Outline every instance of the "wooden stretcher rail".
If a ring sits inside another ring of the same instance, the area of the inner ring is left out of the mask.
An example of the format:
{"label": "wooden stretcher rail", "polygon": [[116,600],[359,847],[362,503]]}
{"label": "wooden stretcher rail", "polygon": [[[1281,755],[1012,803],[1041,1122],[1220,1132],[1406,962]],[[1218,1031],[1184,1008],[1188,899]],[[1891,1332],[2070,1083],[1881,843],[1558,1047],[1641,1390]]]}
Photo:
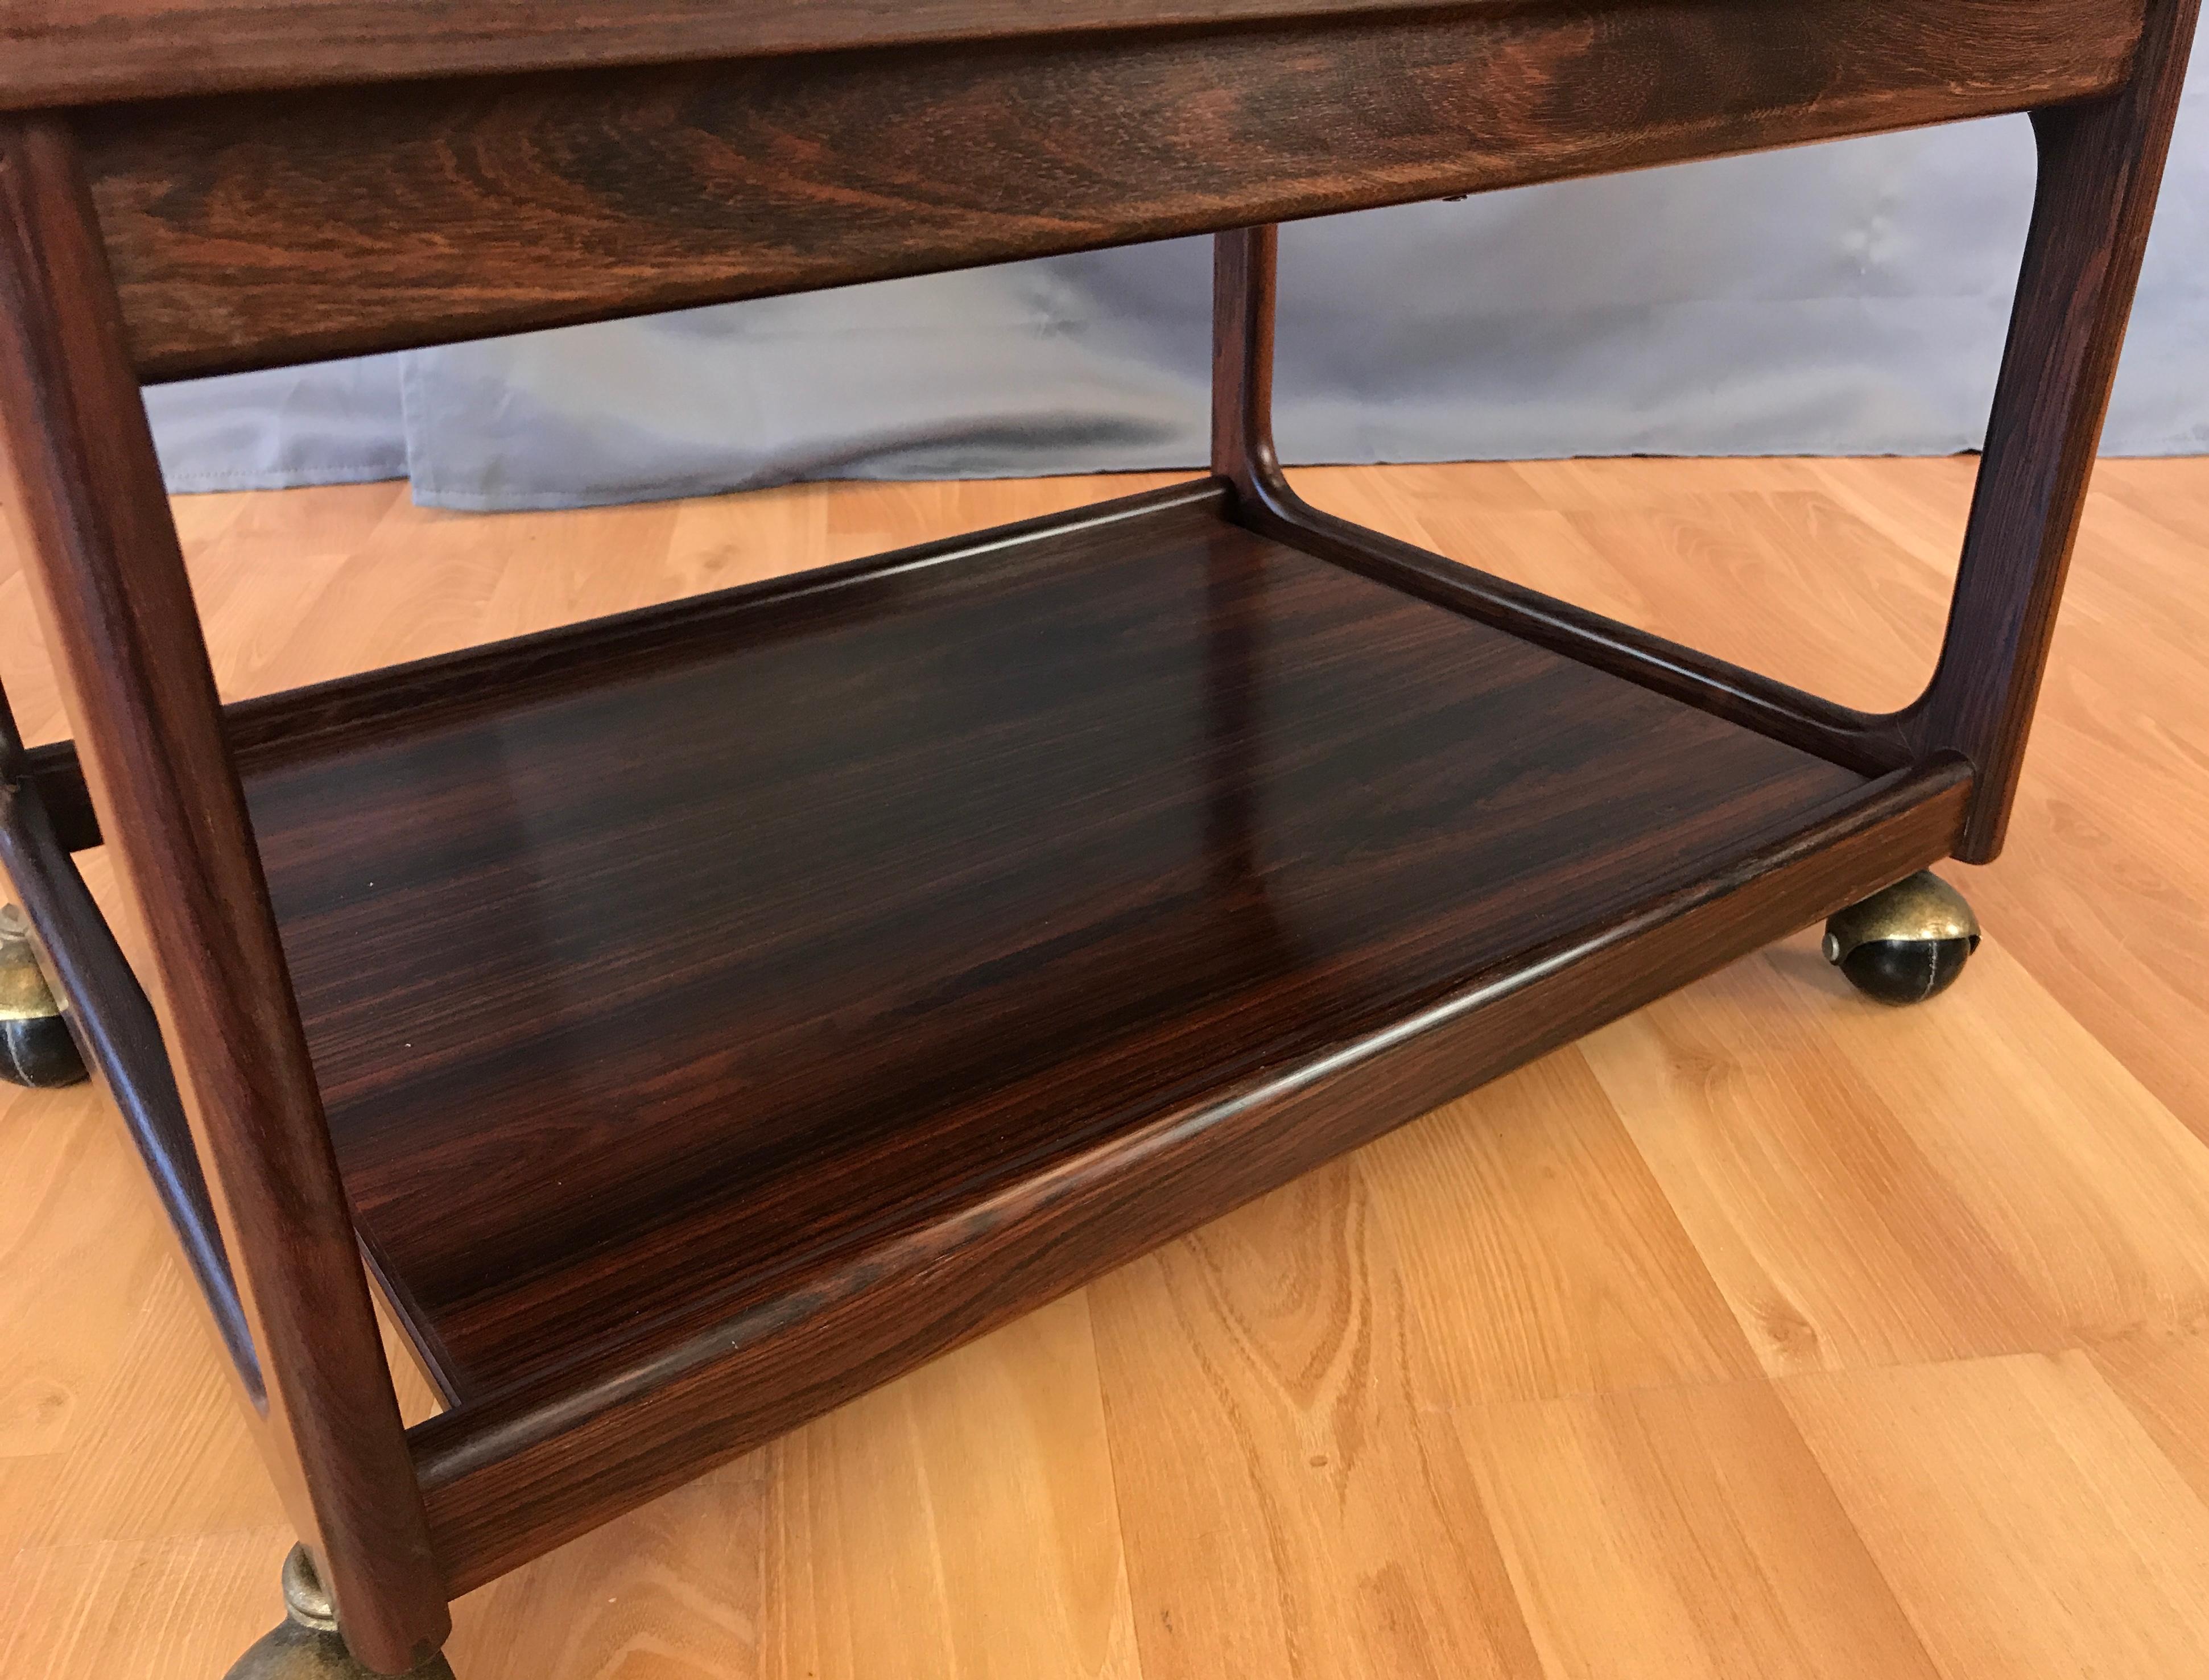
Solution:
{"label": "wooden stretcher rail", "polygon": [[198,1285],[216,1331],[249,1394],[261,1400],[262,1377],[207,1184],[153,1009],[52,824],[35,786],[0,782],[0,867],[33,924],[87,1067],[111,1098],[147,1171],[188,1268]]}
{"label": "wooden stretcher rail", "polygon": [[1833,702],[1710,655],[1331,515],[1306,503],[1276,478],[1262,503],[1244,503],[1243,521],[1424,599],[1452,606],[1532,641],[1864,774],[1882,774],[1911,763],[1914,756],[1902,714],[1872,714]]}
{"label": "wooden stretcher rail", "polygon": [[114,105],[75,117],[140,374],[153,381],[419,345],[1216,230],[2058,104],[2106,92],[2122,81],[2143,27],[2141,0],[1654,0],[1628,7],[1556,3],[1267,23],[1220,34],[1149,31]]}

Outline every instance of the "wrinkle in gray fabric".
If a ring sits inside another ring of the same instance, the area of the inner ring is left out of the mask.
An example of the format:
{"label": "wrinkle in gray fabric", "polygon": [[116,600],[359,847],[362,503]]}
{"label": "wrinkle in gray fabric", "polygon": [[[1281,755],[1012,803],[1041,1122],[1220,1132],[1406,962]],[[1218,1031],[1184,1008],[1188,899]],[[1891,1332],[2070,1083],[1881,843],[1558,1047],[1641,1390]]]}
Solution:
{"label": "wrinkle in gray fabric", "polygon": [[[1298,223],[1283,229],[1277,408],[1283,456],[1292,462],[1502,459],[1590,455],[1940,454],[1981,442],[2032,195],[2032,146],[2025,119],[2014,117]],[[1209,244],[1189,239],[171,388],[148,394],[166,468],[178,490],[408,475],[422,503],[471,509],[552,508],[703,493],[801,479],[983,477],[1198,466],[1205,457]],[[2209,451],[2209,71],[2191,78],[2104,445],[2113,455]]]}

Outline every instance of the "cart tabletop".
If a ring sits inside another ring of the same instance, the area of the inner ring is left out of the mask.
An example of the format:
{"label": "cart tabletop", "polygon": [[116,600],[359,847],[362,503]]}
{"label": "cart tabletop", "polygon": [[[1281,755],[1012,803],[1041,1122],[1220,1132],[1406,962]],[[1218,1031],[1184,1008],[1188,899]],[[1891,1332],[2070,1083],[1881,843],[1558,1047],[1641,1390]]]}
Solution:
{"label": "cart tabletop", "polygon": [[88,186],[141,379],[172,379],[443,342],[1280,221],[2078,101],[2121,87],[2142,37],[2146,0],[1467,0],[1414,7],[1359,0],[0,0],[0,108],[64,129]]}
{"label": "cart tabletop", "polygon": [[[0,110],[98,103],[120,99],[460,75],[666,63],[916,44],[1163,27],[1183,28],[1407,10],[1405,0],[0,0]],[[1498,11],[1512,0],[1460,0],[1424,10]]]}
{"label": "cart tabletop", "polygon": [[[1646,3],[1640,0],[1430,0],[1424,5],[1400,0],[0,0],[0,111],[172,96],[457,75],[722,59],[912,45],[1164,28],[1184,31],[1409,14],[1575,12],[1590,18]],[[1730,10],[1753,37],[1757,12],[1786,10],[1785,0],[1668,0],[1664,11]],[[1935,0],[1930,9],[1984,13],[1987,27],[2001,28],[2000,0]]]}

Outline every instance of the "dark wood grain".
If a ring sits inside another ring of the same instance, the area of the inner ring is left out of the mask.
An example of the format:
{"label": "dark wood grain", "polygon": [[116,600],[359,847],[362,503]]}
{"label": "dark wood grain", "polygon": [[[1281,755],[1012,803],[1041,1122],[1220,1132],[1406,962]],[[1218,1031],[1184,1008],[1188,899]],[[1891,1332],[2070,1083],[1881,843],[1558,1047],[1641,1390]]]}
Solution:
{"label": "dark wood grain", "polygon": [[182,1260],[196,1282],[239,1381],[256,1406],[265,1404],[265,1386],[207,1184],[153,1010],[48,817],[36,787],[0,781],[0,876],[30,919],[50,983],[63,1005],[85,1063],[118,1112],[159,1197]]}
{"label": "dark wood grain", "polygon": [[[507,0],[0,0],[0,31],[9,51],[0,61],[0,109],[85,104],[264,87],[358,83],[419,77],[788,54],[864,46],[1409,10],[1404,0],[531,0],[527,5]],[[1514,0],[1459,0],[1457,9],[1496,9]]]}
{"label": "dark wood grain", "polygon": [[[279,768],[246,762],[248,793],[346,1183],[364,1231],[462,1399],[586,1381],[788,1290],[807,1273],[1087,1141],[1188,1081],[1214,1085],[1359,1018],[1384,1021],[1564,923],[1631,901],[1767,840],[1862,779],[1239,530],[1199,505],[1165,510],[987,557],[780,596],[679,653],[566,667],[562,687],[485,715],[430,719]],[[1250,790],[1214,783],[1213,634],[1225,618],[1254,643]],[[1205,847],[1213,799],[1231,792],[1265,812],[1267,868],[1215,890]]]}
{"label": "dark wood grain", "polygon": [[1260,505],[1267,491],[1283,484],[1273,431],[1273,387],[1278,298],[1278,226],[1261,224],[1221,232],[1214,238],[1210,466],[1213,475],[1231,486],[1242,509]]}
{"label": "dark wood grain", "polygon": [[1326,514],[1298,497],[1278,464],[1272,430],[1272,371],[1277,297],[1277,230],[1261,226],[1220,234],[1215,249],[1213,467],[1235,488],[1238,521],[1550,649],[1867,774],[1884,774],[1920,756],[1903,714],[1875,714],[1845,708],[1700,652]]}
{"label": "dark wood grain", "polygon": [[457,1593],[999,1322],[1514,1066],[1947,853],[1959,826],[1970,772],[1953,758],[1863,786],[1814,814],[1799,832],[1746,854],[1697,881],[1531,948],[1378,1028],[1278,1060],[1220,1090],[1189,1093],[1163,1111],[812,1278],[803,1290],[696,1334],[623,1376],[543,1405],[490,1403],[447,1413],[413,1430],[436,1536]]}
{"label": "dark wood grain", "polygon": [[[730,618],[744,617],[766,602],[986,553],[1047,535],[1064,535],[1165,508],[1220,505],[1225,487],[1200,479],[1051,515],[539,634],[509,639],[233,703],[223,708],[224,727],[234,756],[260,768],[321,755],[436,718],[446,722],[506,708],[536,694],[562,690],[578,659],[605,671],[619,662],[658,662],[724,635]],[[64,848],[77,852],[103,843],[75,742],[61,740],[23,751],[21,776],[39,792]]]}
{"label": "dark wood grain", "polygon": [[1159,238],[2038,105],[2107,91],[2122,77],[2138,34],[2141,0],[1644,0],[1455,10],[1207,32],[1144,32],[704,65],[150,103],[87,113],[81,124],[139,369],[154,379],[466,337]]}
{"label": "dark wood grain", "polygon": [[1953,611],[1931,686],[1911,720],[1917,750],[1958,750],[1979,767],[1973,809],[1959,855],[1972,862],[1989,862],[2001,850],[2158,194],[2195,25],[2200,0],[2153,0],[2135,75],[2113,97],[2035,115],[2041,170],[2018,292],[1959,568]]}
{"label": "dark wood grain", "polygon": [[120,315],[67,130],[37,117],[0,119],[0,436],[15,483],[9,503],[29,580],[123,894],[145,931],[154,1007],[244,1301],[265,1387],[247,1406],[293,1520],[323,1563],[362,1659],[394,1672],[441,1641],[448,1623],[396,1406],[237,780],[220,729],[215,689],[137,386],[123,346]]}
{"label": "dark wood grain", "polygon": [[[1217,489],[942,563],[861,571],[697,613],[709,632],[570,645],[557,682],[490,710],[450,701],[247,765],[248,792],[350,1193],[381,1271],[458,1405],[421,1448],[448,1478],[543,1444],[677,1380],[700,1349],[775,1345],[932,1232],[995,1225],[1007,1205],[1175,1114],[1368,1043],[1444,999],[1605,932],[1860,804],[1865,779],[1222,521]],[[588,1447],[560,1515],[439,1538],[454,1591],[607,1511]],[[796,1355],[785,1385],[758,1352],[731,1441],[839,1400],[882,1373],[860,1343],[834,1384]],[[640,1498],[697,1446],[646,1431],[604,1473]],[[915,1358],[1002,1305],[945,1296],[941,1322],[872,1328]],[[1030,1304],[1069,1282],[1039,1253],[1020,1283]],[[1223,1207],[1193,1172],[1178,1205]],[[1947,830],[1915,829],[1901,874]]]}
{"label": "dark wood grain", "polygon": [[[226,729],[240,761],[259,772],[376,744],[394,733],[495,716],[535,700],[573,694],[581,669],[601,680],[718,652],[769,610],[786,611],[808,599],[833,596],[846,611],[870,599],[893,602],[928,569],[1015,552],[1045,539],[1072,541],[1147,515],[1179,509],[1219,509],[1224,487],[1200,479],[1060,513],[473,647],[239,702],[225,709]],[[57,773],[63,756],[45,761]]]}
{"label": "dark wood grain", "polygon": [[[96,102],[63,115],[0,117],[0,415],[26,554],[78,741],[26,753],[0,701],[0,855],[202,1278],[279,1485],[366,1662],[400,1669],[442,1640],[446,1599],[1520,1062],[1944,855],[1998,846],[2179,89],[2196,0],[1490,0],[1411,9],[1350,0],[1080,0],[1032,15],[999,0],[564,0],[533,8],[479,0],[0,0],[0,105]],[[1856,713],[1315,513],[1282,479],[1269,432],[1275,220],[2030,107],[2042,142],[2042,183],[1948,641],[1925,700],[1888,717]],[[1116,505],[220,709],[135,382],[1232,228],[1216,263],[1213,479]],[[452,1408],[404,1435],[355,1251],[355,1225]],[[152,956],[141,994],[65,852],[105,836]]]}
{"label": "dark wood grain", "polygon": [[25,751],[22,780],[37,793],[56,835],[65,851],[74,852],[93,849],[103,843],[97,815],[74,742],[47,743]]}

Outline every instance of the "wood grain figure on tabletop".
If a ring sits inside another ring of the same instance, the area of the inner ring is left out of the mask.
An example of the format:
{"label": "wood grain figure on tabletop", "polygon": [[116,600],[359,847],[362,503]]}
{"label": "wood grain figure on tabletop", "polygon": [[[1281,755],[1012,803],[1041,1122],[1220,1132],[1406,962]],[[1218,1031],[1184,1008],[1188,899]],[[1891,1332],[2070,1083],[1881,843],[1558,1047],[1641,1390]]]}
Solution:
{"label": "wood grain figure on tabletop", "polygon": [[1464,5],[1226,28],[1026,36],[988,44],[115,104],[75,117],[139,372],[157,380],[435,342],[1128,243],[2041,106],[2116,87],[2140,39],[2142,0],[1664,0],[1659,4]]}
{"label": "wood grain figure on tabletop", "polygon": [[[611,0],[545,0],[525,9],[489,0],[138,0],[126,10],[48,11],[14,24],[11,56],[0,70],[0,109],[92,104],[281,86],[336,85],[417,77],[747,57],[1003,37],[1343,17],[1401,9],[1402,0],[1058,0],[1045,11],[1010,0],[770,0],[732,9],[719,0],[662,0],[647,8]],[[1509,0],[1465,0],[1492,9]]]}

